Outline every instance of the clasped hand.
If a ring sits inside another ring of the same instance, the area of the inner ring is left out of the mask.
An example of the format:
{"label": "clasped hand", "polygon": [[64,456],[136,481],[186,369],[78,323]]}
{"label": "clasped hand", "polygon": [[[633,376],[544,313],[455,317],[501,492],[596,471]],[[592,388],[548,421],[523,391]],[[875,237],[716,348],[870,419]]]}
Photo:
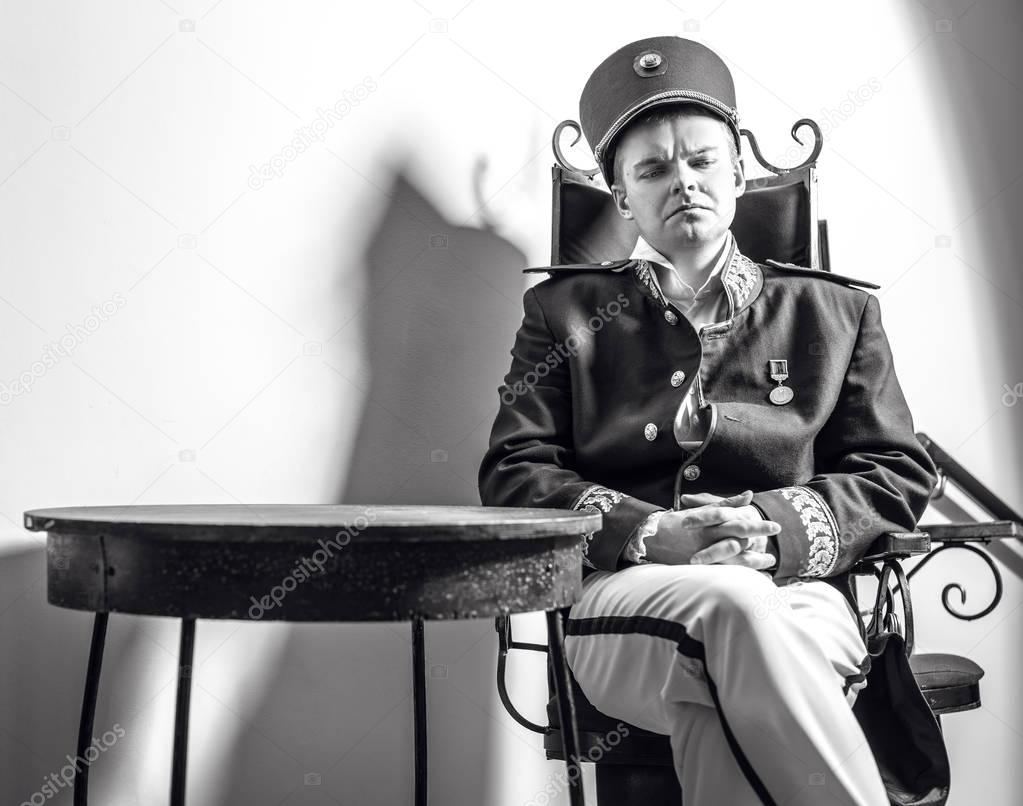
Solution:
{"label": "clasped hand", "polygon": [[751,504],[753,492],[748,490],[735,496],[722,497],[707,493],[683,495],[680,502],[684,509],[666,511],[660,516],[655,533],[645,538],[646,558],[651,563],[675,564],[732,564],[763,570],[773,568],[777,559],[768,552],[768,536],[779,534],[781,527],[777,522],[764,519],[759,510]]}

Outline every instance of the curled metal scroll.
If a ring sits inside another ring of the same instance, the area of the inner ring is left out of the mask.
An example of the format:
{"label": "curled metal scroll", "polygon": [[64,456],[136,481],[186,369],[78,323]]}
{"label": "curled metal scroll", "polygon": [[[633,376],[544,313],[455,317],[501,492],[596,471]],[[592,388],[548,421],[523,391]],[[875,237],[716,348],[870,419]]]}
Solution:
{"label": "curled metal scroll", "polygon": [[809,127],[814,135],[814,142],[813,149],[809,156],[800,164],[789,168],[778,167],[766,161],[763,156],[755,137],[751,131],[745,128],[740,130],[740,134],[746,136],[750,143],[754,155],[759,164],[778,175],[782,175],[797,171],[815,164],[823,148],[823,136],[819,125],[813,120],[809,118],[803,118],[794,123],[790,131],[791,137],[802,146],[807,145],[797,136],[797,131],[803,126]]}
{"label": "curled metal scroll", "polygon": [[[818,124],[811,118],[803,118],[794,123],[790,131],[791,137],[802,146],[806,145],[796,132],[803,126],[810,128],[814,136],[813,148],[809,156],[801,163],[792,167],[784,168],[771,164],[764,158],[754,134],[749,129],[741,129],[740,134],[745,135],[750,143],[754,155],[759,164],[777,175],[782,175],[797,171],[815,164],[823,148],[823,134]],[[563,169],[590,177],[599,175],[599,167],[584,169],[576,166],[569,161],[561,147],[561,137],[566,128],[574,130],[575,137],[568,147],[576,146],[582,135],[581,128],[578,122],[568,119],[559,123],[555,128],[552,139],[552,147],[556,161]]]}
{"label": "curled metal scroll", "polygon": [[513,719],[527,729],[540,734],[547,734],[551,732],[550,726],[543,726],[531,721],[520,713],[513,703],[507,690],[506,679],[506,661],[508,651],[512,649],[529,649],[534,651],[547,652],[546,645],[513,642],[511,616],[496,616],[495,627],[499,637],[499,649],[497,669],[497,686],[500,699],[506,710]]}
{"label": "curled metal scroll", "polygon": [[907,582],[935,557],[943,551],[957,549],[968,551],[980,557],[988,567],[995,582],[995,592],[991,602],[979,612],[972,614],[962,612],[955,609],[949,599],[952,590],[956,590],[960,597],[960,605],[965,605],[967,597],[966,589],[956,581],[947,585],[942,589],[942,603],[946,611],[955,618],[965,621],[977,620],[991,613],[1001,601],[1003,590],[1002,576],[994,562],[986,552],[971,545],[959,543],[947,543],[933,550],[916,564],[914,568],[907,573]]}
{"label": "curled metal scroll", "polygon": [[599,168],[585,169],[574,166],[567,158],[561,148],[561,135],[566,128],[574,129],[576,138],[569,144],[569,148],[578,143],[582,135],[581,127],[576,121],[568,119],[563,121],[557,125],[553,133],[552,146],[556,161],[563,169],[590,177],[596,176],[599,172]]}
{"label": "curled metal scroll", "polygon": [[[889,558],[884,561],[882,570],[871,566],[870,571],[878,581],[878,587],[873,608],[867,612],[871,613],[871,619],[866,628],[867,635],[876,635],[883,631],[893,632],[902,636],[905,642],[906,654],[911,655],[915,644],[913,607],[909,591],[908,578],[904,571],[898,558]],[[903,625],[895,610],[894,597],[903,587],[906,591],[900,595],[905,624]],[[894,589],[889,587],[888,579],[893,572],[897,581]]]}

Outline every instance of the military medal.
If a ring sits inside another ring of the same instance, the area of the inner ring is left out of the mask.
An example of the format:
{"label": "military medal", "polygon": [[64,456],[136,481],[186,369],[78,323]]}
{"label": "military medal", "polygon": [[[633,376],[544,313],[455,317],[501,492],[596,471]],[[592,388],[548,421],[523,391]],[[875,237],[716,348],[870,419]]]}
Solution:
{"label": "military medal", "polygon": [[772,389],[769,395],[770,401],[776,405],[784,405],[791,401],[794,394],[791,388],[783,385],[788,376],[787,360],[779,360],[774,359],[769,360],[770,376],[779,385]]}

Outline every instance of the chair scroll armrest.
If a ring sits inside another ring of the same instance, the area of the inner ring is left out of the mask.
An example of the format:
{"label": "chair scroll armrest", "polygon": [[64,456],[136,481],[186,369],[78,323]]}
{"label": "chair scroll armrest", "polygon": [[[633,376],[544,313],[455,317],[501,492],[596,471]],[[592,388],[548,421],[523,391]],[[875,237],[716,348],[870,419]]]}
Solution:
{"label": "chair scroll armrest", "polygon": [[[1000,521],[959,523],[922,526],[932,539],[940,545],[920,560],[907,574],[907,580],[910,580],[940,554],[950,550],[966,551],[978,557],[985,565],[991,574],[995,589],[988,605],[972,613],[964,612],[958,608],[966,603],[966,589],[961,583],[953,582],[944,586],[941,595],[942,604],[947,613],[960,620],[971,621],[982,618],[992,612],[1001,601],[1003,592],[1002,576],[998,566],[986,549],[991,542],[996,540],[1023,539],[1023,524],[1014,520],[998,520]],[[953,604],[950,597],[953,591],[958,593],[960,601],[958,605]],[[864,563],[864,570],[868,573],[871,565]]]}
{"label": "chair scroll armrest", "polygon": [[1023,539],[1023,524],[1010,520],[997,520],[999,521],[955,523],[930,525],[923,527],[930,535],[932,540],[946,544],[953,543],[989,542],[993,540]]}
{"label": "chair scroll armrest", "polygon": [[894,558],[900,559],[930,552],[932,535],[922,530],[912,532],[888,532],[883,534],[874,541],[860,560],[864,563],[872,563]]}
{"label": "chair scroll armrest", "polygon": [[[905,641],[907,655],[911,655],[914,647],[914,623],[911,597],[908,588],[908,578],[902,568],[900,561],[911,556],[928,554],[931,549],[930,534],[920,531],[910,532],[887,532],[878,537],[852,570],[853,574],[871,575],[878,579],[879,586],[874,607],[866,613],[873,613],[873,618],[867,628],[868,632],[879,628],[883,621],[884,628],[900,633]],[[902,626],[894,608],[894,596],[901,593],[902,609],[905,622]],[[894,590],[888,588],[888,577],[893,573],[897,576]],[[882,568],[878,568],[876,563],[882,563]]]}

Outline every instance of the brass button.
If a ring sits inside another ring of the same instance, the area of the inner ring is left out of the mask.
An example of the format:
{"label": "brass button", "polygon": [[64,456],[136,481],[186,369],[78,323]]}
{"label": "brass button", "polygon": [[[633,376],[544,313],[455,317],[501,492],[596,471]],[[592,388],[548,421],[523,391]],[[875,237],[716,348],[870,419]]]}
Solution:
{"label": "brass button", "polygon": [[653,441],[656,437],[658,432],[657,426],[653,423],[648,423],[644,429],[644,434],[645,438],[649,441]]}
{"label": "brass button", "polygon": [[699,466],[695,465],[689,465],[683,471],[683,477],[689,481],[693,481],[699,478],[701,472]]}
{"label": "brass button", "polygon": [[670,382],[673,387],[678,387],[685,381],[686,375],[684,371],[678,370],[673,373],[671,377]]}
{"label": "brass button", "polygon": [[644,54],[640,59],[639,62],[642,67],[646,69],[653,69],[661,65],[662,59],[660,55],[653,52]]}
{"label": "brass button", "polygon": [[664,310],[664,319],[671,325],[675,325],[678,321],[678,317],[673,311],[669,310]]}

